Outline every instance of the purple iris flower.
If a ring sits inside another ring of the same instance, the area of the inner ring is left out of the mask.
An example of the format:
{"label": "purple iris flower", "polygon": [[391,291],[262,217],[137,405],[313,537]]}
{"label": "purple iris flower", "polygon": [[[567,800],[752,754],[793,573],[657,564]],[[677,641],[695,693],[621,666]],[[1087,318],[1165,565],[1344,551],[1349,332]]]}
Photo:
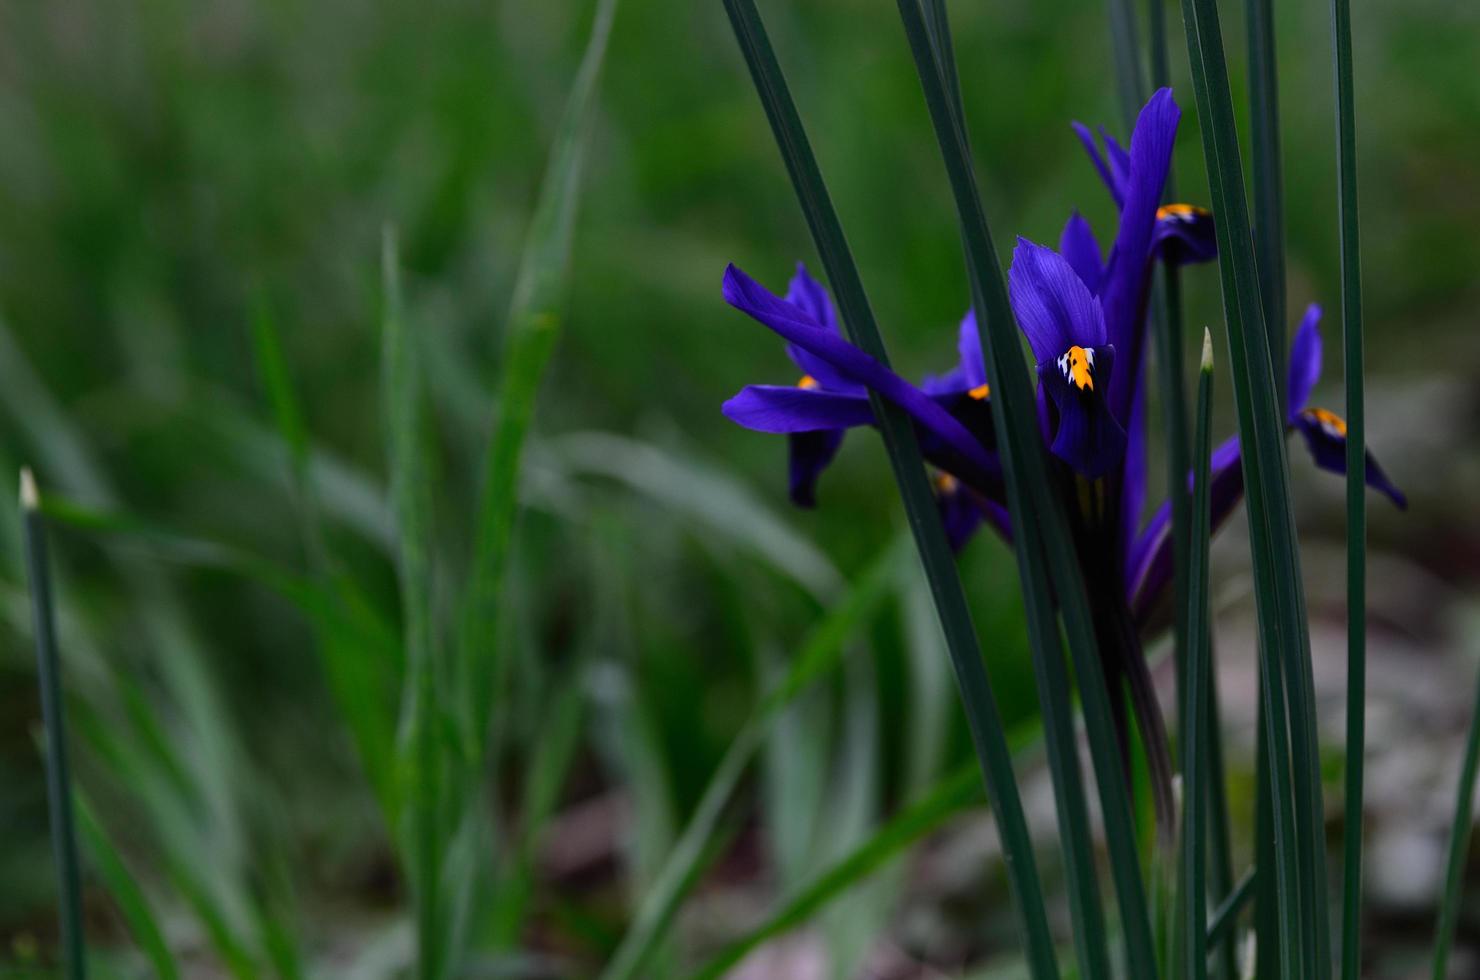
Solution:
{"label": "purple iris flower", "polygon": [[[1157,789],[1158,810],[1169,816],[1171,772],[1163,724],[1141,646],[1140,631],[1149,624],[1148,613],[1171,579],[1170,506],[1165,504],[1143,530],[1139,526],[1147,489],[1146,360],[1149,286],[1156,261],[1176,265],[1213,258],[1212,214],[1191,205],[1160,205],[1180,115],[1169,88],[1155,93],[1138,116],[1128,150],[1104,134],[1104,154],[1084,126],[1075,126],[1120,211],[1116,236],[1105,258],[1087,220],[1073,213],[1063,230],[1057,250],[1019,238],[1009,272],[1009,302],[1035,359],[1039,416],[1090,597],[1107,686],[1113,693],[1129,689]],[[938,470],[936,493],[947,534],[958,549],[983,522],[1010,536],[980,336],[971,312],[962,320],[955,368],[916,387],[841,337],[827,292],[800,267],[783,300],[731,265],[724,276],[724,299],[782,336],[804,378],[794,386],[750,385],[724,404],[725,415],[748,428],[790,435],[792,498],[810,506],[818,475],[835,454],[847,428],[875,424],[869,391],[901,408],[912,418],[926,460]],[[1289,426],[1301,432],[1320,466],[1343,473],[1345,426],[1334,414],[1305,406],[1320,365],[1319,311],[1313,307],[1297,336],[1291,362]],[[1214,453],[1211,493],[1215,529],[1243,494],[1236,439]],[[1368,455],[1368,482],[1403,504],[1402,496]],[[1117,727],[1128,752],[1127,719],[1120,715]],[[1123,712],[1125,698],[1112,696],[1111,705]]]}

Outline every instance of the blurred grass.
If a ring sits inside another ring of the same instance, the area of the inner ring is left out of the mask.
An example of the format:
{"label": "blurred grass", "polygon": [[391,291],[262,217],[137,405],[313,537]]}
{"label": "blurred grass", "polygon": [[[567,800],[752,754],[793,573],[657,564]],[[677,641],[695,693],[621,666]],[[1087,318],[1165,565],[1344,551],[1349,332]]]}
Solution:
{"label": "blurred grass", "polygon": [[[6,6],[0,17],[0,458],[8,473],[23,456],[65,497],[303,570],[312,560],[297,520],[298,491],[276,430],[277,388],[259,379],[252,317],[268,309],[309,441],[304,467],[328,545],[354,582],[366,616],[399,624],[377,405],[377,258],[382,225],[399,227],[406,300],[428,382],[428,454],[442,484],[438,514],[472,512],[513,286],[540,176],[591,23],[591,0],[527,4],[440,0],[414,9],[383,2],[82,3]],[[718,5],[663,1],[624,6],[613,34],[588,168],[567,319],[539,404],[508,580],[519,612],[510,637],[540,655],[511,685],[521,697],[504,762],[523,760],[561,716],[543,717],[550,690],[581,684],[591,698],[568,781],[554,793],[556,820],[643,772],[639,838],[621,842],[635,881],[648,880],[767,681],[760,665],[787,662],[826,604],[900,529],[882,454],[868,439],[849,439],[813,513],[786,511],[782,445],[728,425],[716,406],[744,382],[792,380],[778,343],[724,313],[717,282],[727,259],[774,280],[805,254],[806,237]],[[219,565],[157,561],[145,546],[70,535],[57,543],[64,659],[79,677],[80,769],[110,838],[136,875],[186,973],[210,959],[209,908],[219,908],[218,940],[266,968],[273,928],[294,920],[303,956],[383,971],[410,949],[396,919],[404,898],[364,755],[342,720],[343,689],[314,656],[315,628],[287,602]],[[1471,78],[1480,43],[1473,12],[1451,4],[1368,3],[1354,25],[1364,204],[1369,394],[1437,377],[1473,382],[1480,348],[1475,330],[1480,102]],[[907,49],[891,5],[837,0],[765,9],[898,365],[909,376],[948,362],[967,292],[951,210]],[[1066,126],[1118,119],[1102,2],[1037,8],[954,4],[952,20],[970,129],[1011,150],[981,155],[978,175],[998,232],[1051,240],[1074,205],[1105,231],[1111,206]],[[869,632],[873,680],[821,685],[811,709],[840,722],[851,698],[877,706],[878,785],[855,790],[884,819],[966,757],[966,738],[934,654],[919,658],[920,615],[900,601]],[[1326,12],[1318,5],[1276,5],[1283,103],[1290,306],[1339,296],[1329,121]],[[11,843],[0,849],[0,962],[20,935],[48,940],[43,788],[25,718],[33,716],[25,629],[11,614],[0,651],[0,821]],[[1009,726],[1037,715],[1010,552],[983,539],[964,556],[963,574]],[[633,904],[574,876],[535,882],[531,902],[565,964],[589,969],[609,955]],[[1373,550],[1399,551],[1474,587],[1456,529],[1475,537],[1464,503],[1418,486],[1423,501],[1400,531],[1373,509]],[[393,719],[401,654],[364,643],[370,703]],[[799,728],[821,766],[868,739],[821,723]],[[1183,278],[1190,326],[1218,310],[1216,272],[1199,268]],[[1182,197],[1207,202],[1191,112],[1177,159]],[[446,573],[466,567],[468,534],[440,517]],[[7,594],[20,582],[9,510],[0,521]],[[1341,526],[1314,507],[1301,529],[1336,540]],[[117,946],[125,927],[105,912],[92,930]],[[291,897],[256,868],[291,868]],[[1190,107],[1185,62],[1177,54],[1172,75]],[[1321,478],[1296,463],[1296,494]],[[797,865],[784,880],[804,883],[817,868]],[[170,871],[201,866],[197,883]]]}

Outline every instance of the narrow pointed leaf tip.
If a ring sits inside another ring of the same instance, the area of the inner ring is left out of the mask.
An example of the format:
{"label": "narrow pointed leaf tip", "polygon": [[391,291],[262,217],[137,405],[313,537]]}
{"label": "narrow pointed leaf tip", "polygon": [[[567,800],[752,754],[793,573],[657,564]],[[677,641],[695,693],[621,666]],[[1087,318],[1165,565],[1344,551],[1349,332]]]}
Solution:
{"label": "narrow pointed leaf tip", "polygon": [[1201,361],[1201,370],[1204,372],[1211,372],[1213,367],[1213,352],[1210,328],[1205,327],[1203,342]]}
{"label": "narrow pointed leaf tip", "polygon": [[39,509],[39,494],[33,473],[29,467],[23,467],[20,472],[20,485],[19,496],[22,507],[30,512]]}

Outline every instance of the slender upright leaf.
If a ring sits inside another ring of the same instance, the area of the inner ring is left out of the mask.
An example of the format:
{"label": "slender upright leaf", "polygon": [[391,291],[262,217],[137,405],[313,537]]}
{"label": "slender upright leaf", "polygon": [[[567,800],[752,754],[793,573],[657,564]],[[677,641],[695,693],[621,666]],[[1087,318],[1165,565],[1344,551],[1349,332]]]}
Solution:
{"label": "slender upright leaf", "polygon": [[1285,405],[1285,276],[1282,166],[1280,148],[1276,49],[1272,0],[1244,0],[1248,32],[1254,256],[1259,273],[1265,325],[1281,407]]}
{"label": "slender upright leaf", "polygon": [[444,968],[442,942],[444,915],[438,904],[444,831],[439,818],[442,792],[437,685],[432,622],[430,476],[421,433],[421,389],[413,340],[407,332],[400,288],[399,261],[394,233],[388,228],[384,237],[382,263],[383,406],[392,498],[400,532],[397,566],[403,613],[407,669],[400,753],[407,788],[406,859],[413,879],[412,892],[416,908],[419,974],[422,980],[438,980]]}
{"label": "slender upright leaf", "polygon": [[1342,980],[1358,980],[1361,963],[1362,847],[1365,739],[1366,649],[1366,565],[1365,428],[1362,296],[1350,0],[1331,0],[1334,83],[1336,95],[1337,176],[1341,253],[1342,308],[1347,431],[1346,438],[1347,626],[1348,630],[1346,764],[1343,864]]}
{"label": "slender upright leaf", "polygon": [[82,915],[81,872],[78,860],[61,675],[55,640],[55,619],[48,562],[45,525],[36,484],[29,468],[21,471],[20,496],[37,657],[37,677],[44,724],[45,764],[50,830],[58,884],[59,922],[66,976],[71,980],[82,980],[86,971],[85,935]]}
{"label": "slender upright leaf", "polygon": [[464,723],[465,754],[473,768],[484,755],[490,714],[503,689],[506,665],[497,648],[499,602],[517,512],[520,464],[539,388],[557,340],[569,283],[569,256],[580,195],[584,159],[595,115],[598,84],[618,0],[598,0],[587,46],[552,145],[551,154],[525,242],[505,330],[505,353],[493,434],[483,465],[483,485],[476,528],[472,572],[463,603],[459,646],[462,692],[467,701]]}
{"label": "slender upright leaf", "polygon": [[1185,916],[1183,934],[1185,961],[1182,976],[1187,980],[1203,980],[1207,977],[1206,808],[1208,797],[1206,783],[1209,731],[1203,716],[1210,695],[1206,676],[1210,668],[1211,629],[1209,619],[1208,582],[1211,527],[1210,504],[1211,402],[1213,367],[1211,333],[1205,330],[1197,399],[1189,588],[1187,672],[1182,722],[1182,750],[1184,818],[1182,836],[1183,858],[1182,902]]}
{"label": "slender upright leaf", "polygon": [[[901,409],[871,394],[872,407],[880,427],[952,657],[973,741],[980,759],[989,794],[997,803],[998,823],[1005,851],[1012,856],[1007,866],[1034,976],[1040,980],[1058,975],[1036,864],[999,713],[995,704],[958,574],[927,479],[911,422]],[[845,327],[854,343],[884,364],[888,359],[856,268],[814,156],[753,0],[725,0],[725,5],[836,296]],[[920,40],[929,48],[921,25]],[[1020,386],[1026,390],[1026,377],[1019,377]]]}

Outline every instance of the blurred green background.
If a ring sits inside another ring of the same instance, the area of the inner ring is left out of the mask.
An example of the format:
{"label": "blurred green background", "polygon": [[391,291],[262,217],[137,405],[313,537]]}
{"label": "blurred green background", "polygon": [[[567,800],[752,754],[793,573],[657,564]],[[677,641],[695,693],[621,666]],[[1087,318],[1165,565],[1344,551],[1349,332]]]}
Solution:
{"label": "blurred green background", "polygon": [[[398,228],[409,324],[426,368],[441,606],[464,563],[514,275],[556,123],[591,26],[587,0],[71,2],[11,1],[0,16],[0,473],[33,463],[45,490],[304,568],[301,521],[252,348],[253,316],[273,322],[318,455],[332,552],[388,618],[399,617],[385,503],[378,297],[381,228]],[[744,382],[795,380],[777,338],[721,303],[718,279],[729,260],[779,289],[811,243],[719,3],[626,0],[617,11],[587,163],[566,322],[540,398],[512,575],[508,642],[519,651],[503,780],[515,798],[552,697],[574,684],[587,704],[518,941],[527,975],[590,975],[605,958],[750,706],[834,596],[903,530],[884,455],[871,435],[850,437],[810,513],[785,503],[784,442],[732,427],[717,409]],[[201,880],[241,935],[287,934],[309,967],[390,975],[406,963],[406,886],[305,620],[259,584],[131,539],[62,529],[56,543],[79,775],[108,832],[158,907],[188,975],[213,975],[231,960],[188,885]],[[1372,0],[1355,12],[1371,443],[1413,504],[1405,516],[1373,497],[1372,970],[1401,977],[1426,935],[1472,673],[1480,550],[1476,308],[1480,303],[1480,10],[1437,0]],[[738,831],[665,951],[661,976],[738,931],[869,827],[970,755],[934,629],[908,568],[896,595],[853,643],[848,667],[789,712],[742,797]],[[762,5],[897,363],[911,376],[949,364],[966,293],[953,209],[894,4],[859,0]],[[1101,3],[951,3],[978,174],[1002,255],[1015,233],[1054,242],[1070,208],[1081,208],[1108,242],[1112,207],[1067,122],[1119,124]],[[891,874],[849,893],[862,912],[805,932],[756,976],[940,976],[1012,952],[1011,922],[976,809]],[[28,615],[13,513],[0,527],[6,557],[0,675],[0,959],[24,975],[55,943]],[[1291,314],[1318,300],[1328,308],[1323,404],[1340,409],[1332,98],[1325,4],[1278,4]],[[1340,732],[1341,486],[1292,451],[1326,730]],[[999,699],[1011,722],[1036,714],[1010,555],[984,536],[962,558]],[[1235,521],[1214,551],[1231,744],[1247,744],[1254,695],[1243,531]],[[1183,198],[1206,202],[1189,85],[1176,165]],[[1218,273],[1208,266],[1185,276],[1190,325],[1219,322]],[[113,900],[95,883],[87,907],[96,946],[130,945]],[[1241,7],[1224,4],[1236,93],[1243,91]],[[243,953],[252,970],[287,972],[254,937]],[[1176,78],[1187,78],[1178,9],[1169,7]],[[111,967],[137,976],[138,958],[119,951]]]}

